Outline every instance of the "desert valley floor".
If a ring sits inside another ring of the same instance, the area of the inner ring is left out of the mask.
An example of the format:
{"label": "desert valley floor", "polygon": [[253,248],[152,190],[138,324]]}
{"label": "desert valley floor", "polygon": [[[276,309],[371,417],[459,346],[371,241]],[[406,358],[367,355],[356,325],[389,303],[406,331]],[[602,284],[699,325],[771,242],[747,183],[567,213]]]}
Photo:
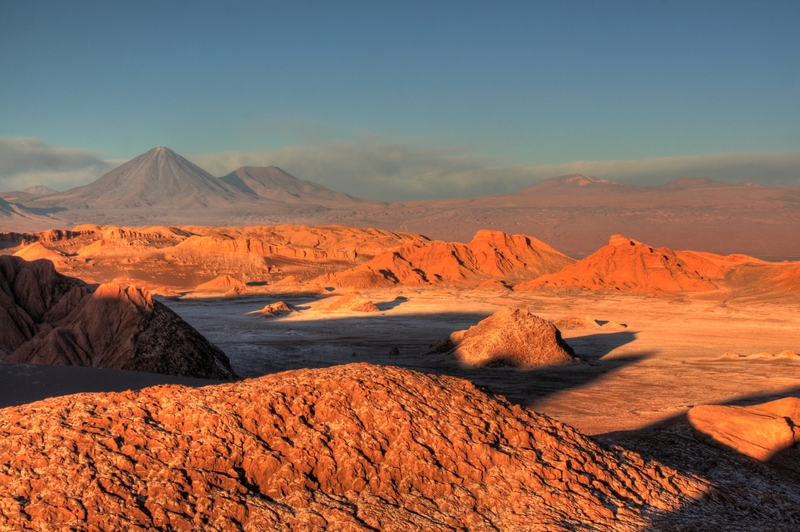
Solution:
{"label": "desert valley floor", "polygon": [[[272,297],[246,296],[235,298],[168,300],[164,302],[230,356],[233,368],[243,377],[253,377],[285,370],[361,362],[391,365],[466,378],[517,403],[564,421],[589,434],[638,429],[680,414],[695,405],[753,401],[800,393],[800,361],[784,357],[727,359],[722,354],[777,354],[800,345],[800,305],[725,304],[701,300],[676,300],[630,295],[577,294],[569,296],[545,296],[450,290],[361,290],[382,311],[378,313],[339,312],[335,314],[317,309],[325,304],[325,299],[281,299],[300,310],[274,319],[251,313],[276,300]],[[530,307],[535,314],[553,321],[568,317],[587,317],[604,325],[590,328],[588,324],[560,331],[584,362],[572,365],[526,370],[504,367],[466,369],[448,355],[428,353],[430,345],[455,331],[468,328],[504,306]]]}

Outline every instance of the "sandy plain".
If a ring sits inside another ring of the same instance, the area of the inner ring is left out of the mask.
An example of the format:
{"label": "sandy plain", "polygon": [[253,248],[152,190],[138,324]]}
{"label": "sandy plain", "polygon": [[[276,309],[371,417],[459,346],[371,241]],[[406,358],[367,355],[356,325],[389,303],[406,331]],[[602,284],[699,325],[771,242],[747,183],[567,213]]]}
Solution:
{"label": "sandy plain", "polygon": [[[387,290],[360,290],[363,295],[377,304],[380,313],[325,312],[326,297],[249,296],[202,299],[164,299],[165,303],[226,353],[239,376],[251,377],[292,369],[329,366],[357,361],[391,365],[466,378],[519,404],[572,425],[588,435],[635,430],[681,415],[694,405],[745,402],[800,394],[800,359],[781,358],[741,359],[720,358],[726,353],[745,355],[800,350],[800,304],[766,304],[723,302],[699,298],[670,299],[657,297],[580,292],[559,295],[403,288]],[[535,314],[552,321],[571,316],[586,316],[605,324],[596,328],[562,329],[562,335],[584,361],[573,365],[525,370],[504,367],[466,368],[448,355],[428,352],[431,343],[470,326],[504,306],[529,307]],[[280,299],[297,310],[287,315],[268,318],[251,312]]]}

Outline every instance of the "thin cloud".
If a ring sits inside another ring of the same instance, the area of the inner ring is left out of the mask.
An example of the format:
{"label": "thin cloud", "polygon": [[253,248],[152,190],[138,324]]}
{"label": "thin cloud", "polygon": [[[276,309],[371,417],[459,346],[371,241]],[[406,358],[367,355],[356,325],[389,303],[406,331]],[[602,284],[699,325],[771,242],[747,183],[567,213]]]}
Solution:
{"label": "thin cloud", "polygon": [[537,177],[544,178],[551,176],[577,173],[615,181],[645,185],[658,185],[682,176],[705,177],[725,182],[734,183],[745,181],[765,185],[800,185],[800,152],[764,152],[760,153],[724,153],[693,156],[666,157],[632,160],[580,161],[561,164],[536,166],[531,168]]}
{"label": "thin cloud", "polygon": [[614,181],[644,185],[658,185],[683,176],[705,177],[732,183],[746,181],[768,185],[800,185],[800,153],[726,153],[695,156],[669,157],[629,160],[583,161],[533,166],[520,165],[504,166],[499,160],[470,154],[466,149],[450,148],[429,148],[371,138],[342,142],[325,142],[309,145],[288,147],[268,152],[225,152],[191,156],[191,160],[217,176],[224,175],[242,166],[279,166],[294,175],[358,197],[391,201],[461,197],[473,197],[481,195],[511,193],[544,179],[560,175],[581,174]]}
{"label": "thin cloud", "polygon": [[[682,176],[706,177],[732,183],[746,181],[769,185],[800,185],[800,152],[762,153],[727,153],[680,157],[666,157],[631,160],[581,161],[536,166],[506,165],[499,159],[475,155],[465,148],[433,148],[371,134],[354,141],[321,141],[264,152],[247,152],[231,151],[187,156],[190,160],[217,176],[223,176],[242,166],[278,166],[299,178],[315,182],[358,197],[389,201],[470,197],[491,194],[512,193],[541,180],[561,175],[582,174],[609,180],[636,184],[657,185]],[[60,190],[93,181],[122,162],[102,160],[101,154],[87,150],[49,146],[36,139],[0,137],[0,190],[20,190],[39,183]]]}
{"label": "thin cloud", "polygon": [[116,161],[104,161],[97,152],[75,148],[56,147],[48,145],[35,138],[17,137],[0,137],[0,190],[19,190],[34,185],[45,185],[58,190],[62,190],[90,182],[116,166]]}

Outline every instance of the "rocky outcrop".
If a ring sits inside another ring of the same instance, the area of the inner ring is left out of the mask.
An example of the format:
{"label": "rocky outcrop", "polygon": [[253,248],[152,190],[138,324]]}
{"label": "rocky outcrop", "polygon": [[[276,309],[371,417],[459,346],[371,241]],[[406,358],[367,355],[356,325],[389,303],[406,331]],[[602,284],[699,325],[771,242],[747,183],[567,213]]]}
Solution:
{"label": "rocky outcrop", "polygon": [[65,257],[64,253],[46,247],[40,242],[35,242],[14,253],[15,256],[31,261],[41,259],[46,259],[51,261],[55,264],[63,263]]}
{"label": "rocky outcrop", "polygon": [[587,316],[568,316],[559,319],[553,322],[554,326],[560,330],[575,329],[595,329],[600,327],[597,321]]}
{"label": "rocky outcrop", "polygon": [[654,519],[678,510],[708,489],[705,483],[623,449],[606,450],[567,426],[484,393],[465,380],[428,375],[398,368],[357,364],[324,369],[292,371],[231,384],[194,389],[175,386],[154,387],[139,392],[84,394],[0,410],[0,528],[19,530],[63,529],[92,530],[387,530],[642,530]]}
{"label": "rocky outcrop", "polygon": [[333,302],[324,306],[323,310],[330,312],[380,312],[375,304],[364,297],[358,291],[353,291],[347,293],[333,301]]}
{"label": "rocky outcrop", "polygon": [[142,289],[111,284],[101,285],[95,289],[80,281],[56,273],[51,262],[44,260],[29,262],[13,257],[0,257],[0,322],[3,331],[0,335],[0,350],[5,352],[4,362],[88,366],[143,371],[165,374],[227,380],[235,377],[227,356],[209,342],[173,312]]}
{"label": "rocky outcrop", "polygon": [[380,254],[368,263],[351,269],[321,277],[317,281],[323,284],[342,287],[369,288],[388,287],[397,285],[418,286],[432,285],[441,283],[475,288],[488,280],[501,279],[516,282],[535,278],[547,273],[557,272],[574,261],[542,242],[525,235],[510,235],[497,231],[479,231],[469,244],[437,241],[410,244]]}
{"label": "rocky outcrop", "polygon": [[198,294],[208,293],[213,294],[236,295],[246,290],[246,284],[228,275],[223,275],[205,283],[198,285],[193,293]]}
{"label": "rocky outcrop", "polygon": [[5,357],[35,336],[41,330],[59,322],[65,318],[90,291],[88,287],[80,281],[57,273],[52,262],[45,260],[27,261],[18,257],[0,256],[0,352]]}
{"label": "rocky outcrop", "polygon": [[800,442],[800,398],[789,397],[753,406],[728,406],[706,405],[693,407],[687,412],[687,417],[699,437],[714,444],[735,450],[758,460],[767,461],[780,452],[790,448]]}
{"label": "rocky outcrop", "polygon": [[273,317],[289,313],[293,311],[292,307],[282,301],[276,302],[265,305],[262,309],[249,313],[252,314],[260,314],[266,317]]}
{"label": "rocky outcrop", "polygon": [[534,280],[515,286],[515,290],[527,290],[545,287],[570,287],[594,290],[609,290],[657,295],[663,295],[684,292],[698,292],[715,290],[722,286],[726,274],[738,266],[750,262],[761,262],[756,259],[740,255],[734,255],[726,257],[712,254],[687,251],[674,251],[667,248],[655,248],[620,235],[614,235],[607,246],[556,273],[545,275]]}
{"label": "rocky outcrop", "polygon": [[504,308],[465,331],[458,331],[450,335],[449,341],[453,346],[452,352],[462,362],[470,366],[504,365],[525,368],[572,363],[578,360],[573,350],[561,337],[559,330],[551,323],[530,313],[529,309]]}

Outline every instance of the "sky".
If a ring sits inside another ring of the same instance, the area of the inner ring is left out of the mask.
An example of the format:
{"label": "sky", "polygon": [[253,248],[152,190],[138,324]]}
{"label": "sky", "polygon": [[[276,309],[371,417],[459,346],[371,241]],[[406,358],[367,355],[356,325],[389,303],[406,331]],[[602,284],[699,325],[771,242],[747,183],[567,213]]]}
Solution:
{"label": "sky", "polygon": [[571,173],[640,184],[659,184],[684,175],[769,184],[800,184],[800,2],[792,0],[469,1],[293,1],[289,2],[137,1],[29,1],[0,3],[0,191],[43,183],[59,190],[92,181],[108,170],[156,146],[167,146],[220,177],[242,165],[278,165],[294,175],[358,196],[389,201],[511,192],[541,179]]}

